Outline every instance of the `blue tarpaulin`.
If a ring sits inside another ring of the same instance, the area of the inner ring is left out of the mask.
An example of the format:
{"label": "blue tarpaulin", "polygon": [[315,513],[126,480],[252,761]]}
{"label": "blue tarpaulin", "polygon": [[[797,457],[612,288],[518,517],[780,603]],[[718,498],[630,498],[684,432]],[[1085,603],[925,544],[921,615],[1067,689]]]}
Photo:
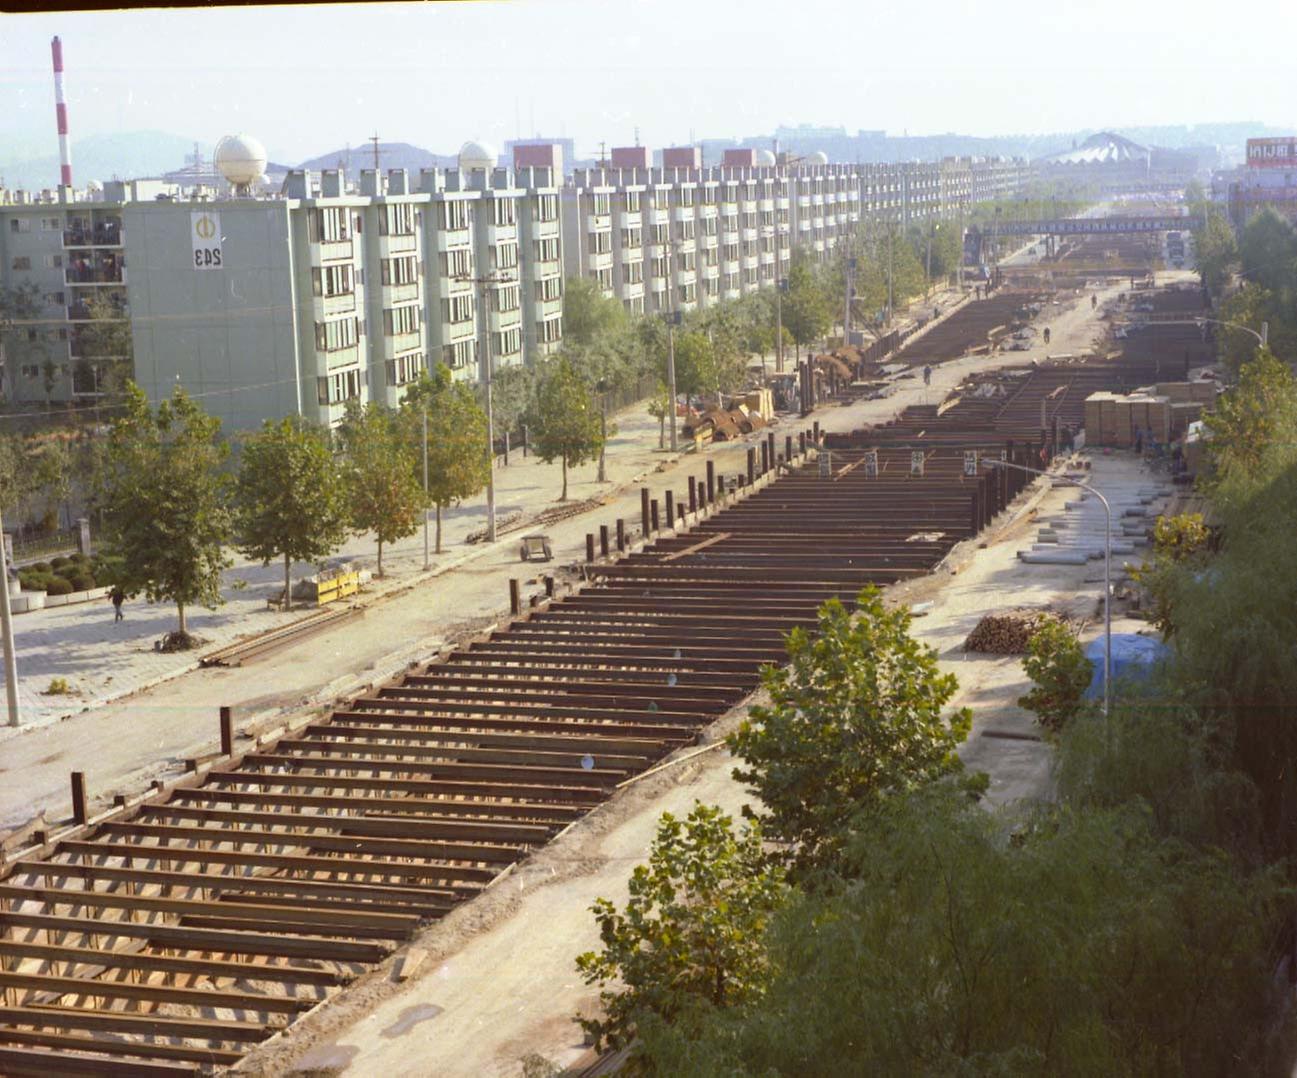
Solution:
{"label": "blue tarpaulin", "polygon": [[[1129,633],[1113,633],[1112,638],[1112,675],[1115,682],[1125,677],[1141,678],[1146,677],[1156,663],[1167,655],[1169,650],[1163,642],[1155,637]],[[1104,656],[1105,638],[1101,633],[1085,649],[1085,655],[1093,664],[1092,680],[1085,694],[1086,698],[1100,698],[1103,692]]]}

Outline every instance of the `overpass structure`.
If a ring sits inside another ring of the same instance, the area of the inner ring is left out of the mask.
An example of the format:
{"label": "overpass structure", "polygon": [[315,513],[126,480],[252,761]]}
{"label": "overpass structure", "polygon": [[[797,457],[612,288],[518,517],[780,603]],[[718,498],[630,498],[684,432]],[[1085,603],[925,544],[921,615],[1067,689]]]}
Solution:
{"label": "overpass structure", "polygon": [[1026,236],[1037,235],[1082,236],[1112,234],[1127,234],[1200,229],[1204,222],[1200,216],[1155,215],[1151,216],[1124,216],[1061,218],[1026,220],[1003,219],[996,222],[992,227],[981,230],[983,234],[990,233],[1001,236],[1021,235]]}

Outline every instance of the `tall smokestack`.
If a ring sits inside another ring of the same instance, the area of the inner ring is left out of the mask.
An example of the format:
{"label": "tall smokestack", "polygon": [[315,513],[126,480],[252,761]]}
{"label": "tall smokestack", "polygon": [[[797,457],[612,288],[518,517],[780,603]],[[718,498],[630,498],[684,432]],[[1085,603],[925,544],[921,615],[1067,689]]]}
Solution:
{"label": "tall smokestack", "polygon": [[71,187],[72,179],[67,110],[64,91],[63,73],[64,69],[60,37],[55,36],[51,42],[56,100],[56,112],[61,168],[60,185]]}

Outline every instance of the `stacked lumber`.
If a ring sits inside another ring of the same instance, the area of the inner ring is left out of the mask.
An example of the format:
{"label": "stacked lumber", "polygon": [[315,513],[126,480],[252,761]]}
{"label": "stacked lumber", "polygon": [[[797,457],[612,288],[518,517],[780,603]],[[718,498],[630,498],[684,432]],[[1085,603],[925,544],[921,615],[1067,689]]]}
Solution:
{"label": "stacked lumber", "polygon": [[1029,638],[1046,622],[1061,620],[1057,615],[1047,610],[1031,610],[1024,609],[984,616],[965,640],[964,650],[992,654],[1026,654]]}

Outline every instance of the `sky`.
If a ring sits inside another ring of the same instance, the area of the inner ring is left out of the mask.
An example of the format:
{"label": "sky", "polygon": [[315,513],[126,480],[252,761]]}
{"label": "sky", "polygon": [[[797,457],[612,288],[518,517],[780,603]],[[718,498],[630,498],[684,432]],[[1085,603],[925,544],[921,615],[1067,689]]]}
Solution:
{"label": "sky", "polygon": [[891,4],[846,0],[482,0],[471,2],[107,11],[0,16],[0,159],[56,153],[49,39],[62,37],[72,138],[154,129],[212,142],[236,130],[259,137],[273,160],[291,164],[372,135],[449,154],[470,137],[498,144],[518,134],[574,137],[580,154],[635,141],[655,146],[771,132],[777,125],[806,123],[902,133],[1027,134],[1104,127],[1255,120],[1297,130],[1297,77],[1291,48],[1297,37],[1297,4],[1290,0],[1249,0],[1240,22],[1217,0],[944,0]]}

